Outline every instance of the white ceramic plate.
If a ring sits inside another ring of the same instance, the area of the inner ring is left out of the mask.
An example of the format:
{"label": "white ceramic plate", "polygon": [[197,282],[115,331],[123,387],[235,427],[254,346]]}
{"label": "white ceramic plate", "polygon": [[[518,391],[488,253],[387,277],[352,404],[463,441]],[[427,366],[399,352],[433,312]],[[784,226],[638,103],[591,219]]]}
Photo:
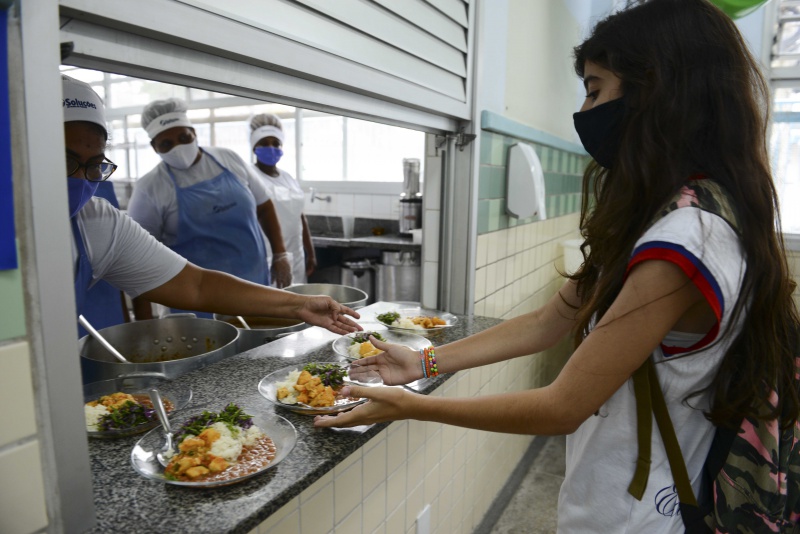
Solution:
{"label": "white ceramic plate", "polygon": [[[192,390],[188,387],[176,386],[173,382],[163,379],[145,376],[130,376],[132,377],[114,379],[91,383],[84,386],[84,403],[97,400],[103,396],[118,392],[127,393],[133,395],[137,401],[142,401],[147,406],[151,407],[148,392],[151,387],[156,387],[165,401],[169,401],[174,407],[172,411],[168,411],[168,417],[172,418],[172,414],[186,407],[192,398]],[[89,438],[119,438],[143,433],[159,425],[158,420],[154,413],[151,422],[120,430],[94,431],[86,430]]]}
{"label": "white ceramic plate", "polygon": [[[416,351],[429,347],[431,343],[427,338],[414,334],[406,333],[406,331],[394,331],[385,330],[374,332],[385,338],[387,342],[406,346]],[[348,334],[337,339],[332,343],[332,347],[335,352],[351,360],[359,359],[351,357],[349,353],[349,348],[353,343],[353,339],[357,336],[364,335],[372,332],[368,331],[356,332]]]}
{"label": "white ceramic plate", "polygon": [[[270,463],[259,470],[242,476],[226,480],[198,482],[170,480],[164,476],[164,468],[155,457],[165,442],[164,432],[161,427],[154,429],[141,438],[134,447],[131,454],[131,462],[135,471],[146,478],[176,485],[195,488],[206,488],[234,484],[262,474],[279,463],[291,452],[297,441],[296,429],[289,421],[275,414],[269,409],[263,406],[249,405],[239,405],[246,413],[252,415],[253,423],[257,426],[272,440],[276,447],[276,456]],[[181,426],[192,417],[200,415],[203,411],[220,412],[227,404],[207,405],[183,411],[172,418],[171,424],[176,433]]]}
{"label": "white ceramic plate", "polygon": [[[365,402],[366,398],[353,399],[349,398],[337,398],[334,405],[329,407],[313,407],[301,404],[287,404],[277,400],[277,384],[285,381],[291,372],[297,370],[301,371],[306,363],[298,363],[298,364],[280,369],[266,376],[259,382],[258,389],[261,394],[274,405],[298,414],[315,415],[320,415],[336,413],[348,410]],[[366,380],[352,381],[345,377],[345,384],[350,383],[365,386],[382,385],[379,375],[374,372],[375,376]],[[333,363],[345,367],[349,367],[349,363],[341,362],[307,362],[322,365]]]}
{"label": "white ceramic plate", "polygon": [[437,317],[445,321],[447,325],[427,329],[413,328],[406,328],[392,325],[382,321],[377,317],[384,314],[376,314],[376,321],[390,329],[395,331],[399,331],[421,335],[433,335],[457,324],[458,317],[448,312],[418,307],[412,307],[400,306],[387,312],[398,312],[402,318],[409,318],[421,316]]}

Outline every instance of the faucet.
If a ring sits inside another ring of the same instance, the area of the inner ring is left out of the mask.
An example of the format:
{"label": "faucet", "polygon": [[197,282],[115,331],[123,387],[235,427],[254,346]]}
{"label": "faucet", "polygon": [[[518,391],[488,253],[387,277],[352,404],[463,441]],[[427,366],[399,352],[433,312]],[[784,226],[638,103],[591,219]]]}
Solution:
{"label": "faucet", "polygon": [[316,188],[312,187],[309,189],[311,198],[310,197],[310,202],[313,203],[315,199],[318,200],[327,202],[331,202],[333,198],[329,195],[322,197],[320,196],[316,196]]}

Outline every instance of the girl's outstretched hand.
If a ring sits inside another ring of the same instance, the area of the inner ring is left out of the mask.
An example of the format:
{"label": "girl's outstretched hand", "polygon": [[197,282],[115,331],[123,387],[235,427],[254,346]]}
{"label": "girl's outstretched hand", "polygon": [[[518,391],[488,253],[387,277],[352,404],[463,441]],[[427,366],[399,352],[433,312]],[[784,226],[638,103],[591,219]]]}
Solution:
{"label": "girl's outstretched hand", "polygon": [[356,407],[352,410],[334,415],[316,416],[314,420],[314,427],[339,427],[343,428],[404,419],[408,417],[410,406],[419,395],[407,392],[402,388],[346,386],[340,391],[341,395],[357,398],[368,398],[369,401]]}
{"label": "girl's outstretched hand", "polygon": [[383,351],[381,354],[357,360],[351,363],[350,376],[355,380],[359,380],[359,376],[367,377],[372,376],[377,372],[385,385],[402,385],[423,378],[420,356],[419,352],[404,346],[380,341],[371,335],[369,339],[373,346]]}

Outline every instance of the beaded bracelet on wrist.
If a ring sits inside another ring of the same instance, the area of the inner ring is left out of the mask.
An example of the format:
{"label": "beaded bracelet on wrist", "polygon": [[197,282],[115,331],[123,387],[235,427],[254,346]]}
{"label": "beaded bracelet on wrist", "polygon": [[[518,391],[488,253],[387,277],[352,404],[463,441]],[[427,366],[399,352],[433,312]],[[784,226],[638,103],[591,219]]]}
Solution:
{"label": "beaded bracelet on wrist", "polygon": [[431,346],[420,350],[420,356],[421,366],[424,378],[428,378],[438,376],[438,368],[435,357],[435,351],[433,346]]}

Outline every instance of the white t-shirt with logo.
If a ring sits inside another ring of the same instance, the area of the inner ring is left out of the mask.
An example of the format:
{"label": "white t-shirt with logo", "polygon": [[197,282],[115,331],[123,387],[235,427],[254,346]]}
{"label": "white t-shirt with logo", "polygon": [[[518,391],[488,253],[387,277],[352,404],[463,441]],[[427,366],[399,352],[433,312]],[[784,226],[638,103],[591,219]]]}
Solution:
{"label": "white t-shirt with logo", "polygon": [[[178,223],[179,215],[174,183],[170,177],[165,163],[163,161],[136,182],[128,206],[128,214],[157,239],[168,246],[173,245],[177,240]],[[223,166],[230,170],[242,184],[250,190],[258,206],[270,199],[267,190],[260,177],[232,150],[219,147],[202,147],[203,151],[211,155]],[[216,178],[223,170],[205,153],[196,164],[186,170],[172,169],[178,187],[183,188]]]}
{"label": "white t-shirt with logo", "polygon": [[[93,197],[76,215],[79,229],[82,234],[87,255],[92,267],[94,280],[103,279],[114,286],[124,291],[133,298],[162,285],[177,275],[187,265],[187,260],[160,243],[144,229],[129,217],[116,209],[105,199]],[[77,262],[78,254],[76,245],[73,238],[73,262]]]}
{"label": "white t-shirt with logo", "polygon": [[[683,207],[670,213],[655,223],[637,242],[629,265],[648,260],[670,261],[683,269],[703,294],[718,317],[718,326],[705,335],[670,332],[652,357],[695,493],[700,490],[701,472],[716,429],[702,414],[710,405],[709,393],[691,399],[692,409],[683,402],[686,396],[707,386],[713,378],[728,346],[741,329],[741,321],[726,333],[741,287],[746,265],[738,237],[732,228],[721,217],[694,207]],[[660,433],[654,422],[652,436],[652,462],[646,492],[639,502],[626,491],[634,474],[638,451],[637,440],[636,405],[632,380],[630,378],[599,410],[567,438],[566,473],[559,497],[559,533],[601,533],[660,534],[685,532],[678,506],[679,502]]]}

